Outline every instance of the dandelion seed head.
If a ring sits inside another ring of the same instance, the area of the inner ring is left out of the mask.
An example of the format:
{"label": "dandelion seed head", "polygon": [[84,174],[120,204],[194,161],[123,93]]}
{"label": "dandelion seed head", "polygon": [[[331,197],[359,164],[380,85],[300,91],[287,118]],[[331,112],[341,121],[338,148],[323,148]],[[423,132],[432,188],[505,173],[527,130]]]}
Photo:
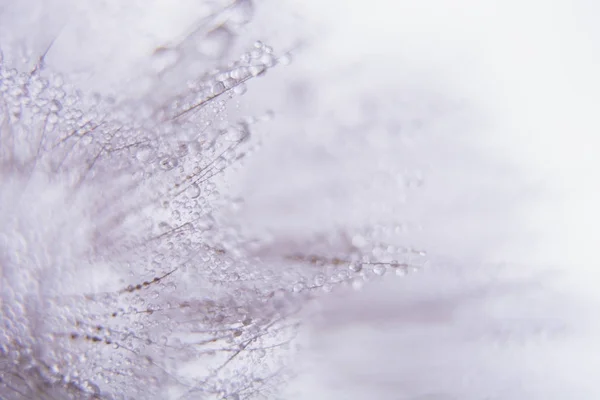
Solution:
{"label": "dandelion seed head", "polygon": [[[229,257],[219,234],[205,235],[214,229],[211,213],[219,196],[213,181],[245,155],[244,145],[251,133],[246,121],[224,123],[227,101],[244,93],[229,91],[272,66],[254,60],[252,65],[235,64],[197,79],[193,89],[157,108],[98,96],[84,97],[61,78],[44,68],[24,73],[1,65],[2,178],[2,344],[2,395],[11,398],[53,396],[64,398],[194,398],[199,392],[213,397],[238,396],[272,375],[271,367],[258,365],[252,372],[243,367],[277,351],[278,343],[294,330],[283,323],[287,303],[263,304],[260,294],[240,283],[239,271],[245,271],[243,282],[254,279],[251,265]],[[167,50],[155,53],[153,63],[159,74],[178,62]],[[248,74],[231,74],[248,67]],[[266,341],[275,345],[267,352]]]}

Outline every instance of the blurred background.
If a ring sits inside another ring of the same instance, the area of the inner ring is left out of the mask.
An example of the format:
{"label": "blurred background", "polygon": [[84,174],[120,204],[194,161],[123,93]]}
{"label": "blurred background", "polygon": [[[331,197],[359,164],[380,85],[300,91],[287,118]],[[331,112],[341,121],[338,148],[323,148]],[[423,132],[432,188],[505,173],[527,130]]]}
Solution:
{"label": "blurred background", "polygon": [[[114,1],[0,0],[0,46],[5,62],[27,69],[41,54],[46,65],[83,91],[123,99],[156,103],[179,91],[197,71],[234,60],[258,39],[289,60],[249,84],[247,93],[235,104],[238,115],[267,115],[260,151],[241,169],[229,175],[222,192],[245,199],[239,209],[223,211],[219,218],[252,236],[273,237],[273,243],[295,243],[335,230],[389,225],[396,229],[395,242],[426,249],[436,266],[454,266],[405,284],[401,297],[390,281],[349,299],[324,302],[328,322],[315,322],[306,329],[308,364],[312,370],[290,386],[288,398],[401,399],[561,399],[577,387],[581,393],[570,398],[591,399],[598,391],[589,380],[598,360],[585,354],[599,350],[594,338],[598,323],[590,310],[600,301],[596,287],[600,183],[600,162],[597,155],[600,100],[600,30],[596,25],[600,9],[593,1],[414,1],[358,0]],[[488,347],[497,340],[474,344],[468,336],[510,316],[531,295],[516,294],[496,307],[481,300],[475,287],[500,284],[517,276],[529,278],[543,287],[531,315],[516,313],[525,321],[553,314],[576,333],[550,347],[557,352],[545,360],[548,347],[519,349],[500,355]],[[508,265],[496,278],[478,276],[484,265]],[[480,384],[468,394],[458,381],[466,376]],[[513,388],[487,398],[485,392],[495,385]],[[503,384],[498,378],[508,367],[520,366]],[[414,331],[405,331],[406,323],[418,314]],[[547,387],[543,376],[565,381]],[[411,388],[413,395],[399,395],[398,386]],[[435,369],[434,384],[422,376]],[[366,303],[381,310],[381,316],[373,315]],[[564,373],[564,369],[581,368],[581,374]]]}

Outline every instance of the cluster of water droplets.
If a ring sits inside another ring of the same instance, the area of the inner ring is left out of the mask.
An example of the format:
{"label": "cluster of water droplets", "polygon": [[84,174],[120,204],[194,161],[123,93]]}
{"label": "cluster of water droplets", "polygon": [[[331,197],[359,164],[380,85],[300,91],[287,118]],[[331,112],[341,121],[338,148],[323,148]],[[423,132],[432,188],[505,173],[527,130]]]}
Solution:
{"label": "cluster of water droplets", "polygon": [[[78,265],[20,265],[19,279],[10,279],[12,263],[3,274],[0,394],[9,400],[42,396],[79,399],[156,398],[158,392],[178,399],[267,397],[287,377],[282,367],[294,353],[294,339],[300,322],[296,314],[311,297],[345,287],[360,289],[365,283],[393,273],[400,276],[425,266],[426,254],[422,250],[372,241],[372,230],[344,232],[286,246],[243,235],[230,225],[222,225],[213,213],[218,206],[235,207],[242,199],[223,198],[218,190],[224,171],[243,164],[243,159],[256,150],[252,135],[264,118],[230,118],[227,104],[245,93],[248,81],[263,75],[273,66],[290,63],[289,56],[277,56],[270,47],[259,41],[237,61],[209,71],[190,81],[182,94],[167,100],[159,107],[143,103],[84,95],[44,68],[43,57],[32,71],[21,72],[0,63],[1,165],[3,176],[43,176],[46,180],[66,185],[76,198],[79,193],[93,193],[86,208],[93,214],[95,247],[89,251],[90,264],[107,264],[119,279],[119,289],[68,295],[66,284],[86,275]],[[22,294],[40,292],[31,288],[50,284],[55,283],[32,301]]]}
{"label": "cluster of water droplets", "polygon": [[[65,285],[82,272],[77,265],[54,266],[50,255],[48,265],[39,265],[39,260],[3,267],[3,310],[0,393],[6,399],[42,396],[67,398],[150,398],[165,386],[182,398],[247,396],[262,386],[270,388],[279,378],[259,361],[288,342],[292,328],[276,309],[255,296],[253,290],[240,285],[213,285],[233,261],[209,236],[216,223],[211,215],[213,204],[219,197],[214,180],[254,149],[249,141],[257,117],[231,121],[227,116],[226,101],[243,94],[247,80],[262,75],[275,64],[271,49],[259,42],[238,62],[209,72],[190,83],[186,92],[161,109],[78,93],[58,76],[47,71],[41,58],[35,69],[25,72],[0,64],[2,143],[1,160],[3,179],[18,176],[30,181],[41,175],[44,180],[67,186],[74,197],[93,192],[88,208],[93,215],[97,248],[91,251],[92,262],[108,264],[123,283],[121,290],[65,295]],[[26,298],[44,285],[43,295],[27,302]],[[24,253],[33,249],[25,243]],[[53,278],[43,283],[43,275]]]}

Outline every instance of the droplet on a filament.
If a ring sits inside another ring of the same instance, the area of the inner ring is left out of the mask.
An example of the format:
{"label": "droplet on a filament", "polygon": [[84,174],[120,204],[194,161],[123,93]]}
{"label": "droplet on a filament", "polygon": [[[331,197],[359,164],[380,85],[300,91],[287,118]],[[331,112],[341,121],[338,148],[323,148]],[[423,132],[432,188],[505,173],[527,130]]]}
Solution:
{"label": "droplet on a filament", "polygon": [[160,168],[166,171],[172,170],[174,168],[178,165],[178,163],[177,159],[170,157],[164,157],[160,162]]}
{"label": "droplet on a filament", "polygon": [[373,272],[377,275],[381,276],[385,274],[386,270],[386,266],[381,264],[378,264],[373,267]]}
{"label": "droplet on a filament", "polygon": [[200,196],[201,192],[200,187],[196,184],[195,183],[188,187],[187,192],[188,196],[192,199],[198,198]]}

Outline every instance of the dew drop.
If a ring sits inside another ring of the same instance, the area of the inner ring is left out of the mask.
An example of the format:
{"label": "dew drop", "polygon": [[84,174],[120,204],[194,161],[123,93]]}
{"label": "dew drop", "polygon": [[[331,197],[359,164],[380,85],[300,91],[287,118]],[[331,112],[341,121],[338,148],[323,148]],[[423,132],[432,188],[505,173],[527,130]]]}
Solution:
{"label": "dew drop", "polygon": [[154,149],[150,146],[140,146],[137,150],[135,155],[138,160],[145,163],[153,161],[154,159],[155,154],[154,153]]}
{"label": "dew drop", "polygon": [[373,267],[373,272],[377,275],[381,276],[385,274],[386,270],[386,266],[381,264],[378,264]]}
{"label": "dew drop", "polygon": [[240,83],[234,87],[233,92],[236,94],[241,95],[247,92],[247,87],[245,83]]}
{"label": "dew drop", "polygon": [[53,112],[48,115],[47,122],[50,124],[55,124],[58,122],[59,118],[57,114]]}
{"label": "dew drop", "polygon": [[223,93],[225,90],[225,86],[222,81],[221,83],[220,81],[212,85],[211,91],[213,95],[217,95]]}
{"label": "dew drop", "polygon": [[291,64],[292,60],[293,60],[291,54],[287,53],[278,58],[277,62],[282,65],[286,66],[290,64]]}
{"label": "dew drop", "polygon": [[266,66],[262,65],[255,65],[250,67],[249,66],[249,71],[252,76],[257,77],[265,74],[266,72]]}
{"label": "dew drop", "polygon": [[264,54],[260,59],[260,60],[264,66],[269,67],[273,67],[276,63],[277,60],[276,59],[272,54]]}
{"label": "dew drop", "polygon": [[201,190],[197,183],[196,185],[195,183],[190,186],[189,186],[187,190],[187,195],[190,197],[188,198],[194,199],[199,197],[201,193]]}
{"label": "dew drop", "polygon": [[233,40],[233,35],[231,31],[225,27],[221,26],[209,32],[203,39],[199,41],[196,47],[199,53],[211,59],[219,59],[225,56]]}
{"label": "dew drop", "polygon": [[361,271],[362,269],[362,264],[360,263],[351,263],[348,265],[348,269],[353,272],[357,273]]}
{"label": "dew drop", "polygon": [[352,288],[357,291],[362,290],[362,289],[364,285],[364,281],[363,281],[359,279],[356,279],[352,281]]}
{"label": "dew drop", "polygon": [[55,99],[51,101],[50,106],[50,111],[55,112],[57,112],[63,109],[61,102]]}
{"label": "dew drop", "polygon": [[320,274],[316,276],[315,276],[314,280],[314,284],[317,286],[322,286],[325,282],[325,276],[321,274]]}
{"label": "dew drop", "polygon": [[226,89],[230,89],[235,87],[238,82],[234,79],[230,77],[223,80],[222,81]]}
{"label": "dew drop", "polygon": [[178,163],[177,159],[170,157],[164,157],[160,162],[160,168],[166,171],[172,170],[174,168],[178,165]]}
{"label": "dew drop", "polygon": [[249,128],[247,124],[243,122],[240,122],[227,128],[227,131],[225,135],[225,139],[229,141],[235,142],[239,142],[246,141],[250,136],[250,132]]}
{"label": "dew drop", "polygon": [[256,351],[256,356],[259,358],[264,358],[266,355],[266,351],[264,349],[260,349]]}
{"label": "dew drop", "polygon": [[296,293],[300,292],[305,289],[305,287],[304,283],[301,282],[297,282],[293,287],[293,292],[297,292]]}
{"label": "dew drop", "polygon": [[250,76],[250,72],[248,68],[249,67],[241,66],[239,67],[234,69],[230,72],[230,76],[234,79],[235,79],[239,81],[244,79]]}

